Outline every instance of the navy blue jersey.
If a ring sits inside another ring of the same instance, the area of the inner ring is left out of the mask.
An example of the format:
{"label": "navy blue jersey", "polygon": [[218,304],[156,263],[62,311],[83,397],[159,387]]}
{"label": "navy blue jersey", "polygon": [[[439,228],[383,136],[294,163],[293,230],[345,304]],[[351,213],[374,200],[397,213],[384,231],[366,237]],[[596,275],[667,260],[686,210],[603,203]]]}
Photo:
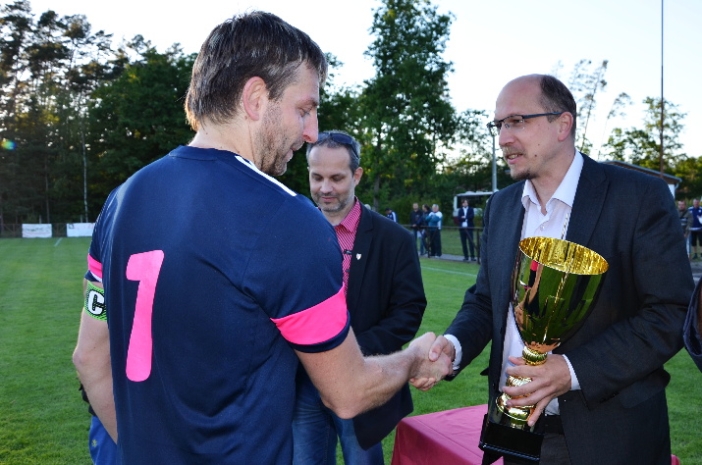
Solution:
{"label": "navy blue jersey", "polygon": [[182,146],[141,170],[110,194],[97,222],[88,258],[90,271],[105,284],[119,442],[126,464],[240,464],[290,464],[292,455],[291,424],[294,395],[294,378],[298,360],[293,349],[310,352],[324,351],[338,346],[348,334],[349,320],[342,285],[341,253],[332,227],[312,204],[231,152]]}

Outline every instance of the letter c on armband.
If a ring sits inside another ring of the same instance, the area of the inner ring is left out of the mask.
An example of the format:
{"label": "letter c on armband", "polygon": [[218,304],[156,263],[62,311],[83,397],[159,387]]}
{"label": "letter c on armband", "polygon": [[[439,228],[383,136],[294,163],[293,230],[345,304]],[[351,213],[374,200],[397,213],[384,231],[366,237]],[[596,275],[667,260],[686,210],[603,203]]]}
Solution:
{"label": "letter c on armband", "polygon": [[107,318],[107,310],[104,295],[104,289],[95,286],[92,282],[88,281],[87,283],[86,296],[84,310],[92,317],[105,322]]}

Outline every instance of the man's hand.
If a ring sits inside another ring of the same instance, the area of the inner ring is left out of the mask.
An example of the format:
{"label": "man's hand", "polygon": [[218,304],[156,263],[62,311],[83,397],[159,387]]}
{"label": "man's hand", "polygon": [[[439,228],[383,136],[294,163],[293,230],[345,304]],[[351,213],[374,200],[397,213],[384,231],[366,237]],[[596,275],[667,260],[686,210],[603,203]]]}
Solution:
{"label": "man's hand", "polygon": [[[429,363],[433,365],[438,364],[442,369],[445,365],[446,369],[440,376],[416,376],[410,379],[410,383],[416,388],[423,391],[428,391],[447,375],[453,373],[452,362],[455,356],[455,349],[449,341],[441,335],[432,341],[431,346],[426,349],[423,353]],[[424,341],[420,342],[420,340],[429,334],[433,335],[433,333],[427,333],[422,338],[416,339],[409,346],[422,344],[420,348],[424,349]]]}
{"label": "man's hand", "polygon": [[521,386],[504,386],[503,391],[512,398],[506,404],[511,407],[535,405],[534,410],[528,421],[529,426],[533,426],[544,411],[549,402],[560,395],[569,391],[571,387],[571,378],[568,365],[562,355],[554,354],[549,354],[544,365],[530,366],[520,357],[509,357],[509,361],[516,366],[506,369],[508,375],[524,378],[531,378],[532,381]]}

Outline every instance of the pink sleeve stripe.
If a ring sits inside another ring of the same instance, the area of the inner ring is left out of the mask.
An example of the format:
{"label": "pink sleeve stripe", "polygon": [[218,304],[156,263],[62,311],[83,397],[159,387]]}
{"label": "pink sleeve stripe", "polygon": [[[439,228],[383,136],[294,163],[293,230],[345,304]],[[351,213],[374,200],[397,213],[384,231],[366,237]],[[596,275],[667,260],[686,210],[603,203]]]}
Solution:
{"label": "pink sleeve stripe", "polygon": [[299,345],[314,345],[330,340],[343,331],[347,324],[348,315],[345,294],[345,286],[342,285],[341,289],[337,293],[321,303],[307,309],[279,319],[272,319],[285,339],[291,343]]}
{"label": "pink sleeve stripe", "polygon": [[102,264],[89,255],[88,255],[87,259],[89,271],[102,283]]}

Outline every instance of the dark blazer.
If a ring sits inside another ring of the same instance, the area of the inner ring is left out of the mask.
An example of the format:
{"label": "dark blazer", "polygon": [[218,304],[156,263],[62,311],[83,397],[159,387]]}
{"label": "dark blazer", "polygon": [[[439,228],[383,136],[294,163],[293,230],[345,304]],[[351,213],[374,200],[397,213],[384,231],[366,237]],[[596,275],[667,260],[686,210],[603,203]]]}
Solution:
{"label": "dark blazer", "polygon": [[467,212],[464,212],[464,208],[462,206],[458,208],[458,212],[456,224],[460,227],[462,227],[463,222],[467,220],[467,228],[474,228],[474,209],[470,205],[467,209]]}
{"label": "dark blazer", "polygon": [[702,330],[701,332],[702,323],[699,319],[699,313],[700,300],[702,289],[702,279],[699,279],[691,299],[688,309],[683,331],[683,336],[685,347],[698,368],[702,371]]}
{"label": "dark blazer", "polygon": [[[426,303],[418,256],[412,234],[402,226],[362,206],[361,215],[354,244],[348,283],[347,304],[351,317],[351,325],[364,355],[388,354],[401,350],[403,345],[413,339],[420,326]],[[379,442],[390,433],[399,421],[413,410],[413,406],[409,386],[405,386],[384,405],[353,418],[357,439],[362,447],[367,448]]]}
{"label": "dark blazer", "polygon": [[[582,388],[559,396],[561,416],[572,464],[670,463],[669,425],[664,391],[670,377],[662,365],[681,349],[683,320],[693,287],[692,275],[672,197],[664,182],[651,176],[596,162],[585,156],[572,211],[566,239],[593,249],[608,261],[609,269],[603,279],[599,299],[581,328],[554,352],[568,355]],[[524,184],[523,180],[494,194],[485,209],[482,242],[482,263],[475,285],[466,292],[463,305],[447,332],[456,336],[463,347],[462,368],[479,355],[490,340],[499,342],[492,344],[488,372],[490,406],[496,400],[499,390],[505,328],[511,290],[511,274],[516,262],[524,212],[521,200]]]}

